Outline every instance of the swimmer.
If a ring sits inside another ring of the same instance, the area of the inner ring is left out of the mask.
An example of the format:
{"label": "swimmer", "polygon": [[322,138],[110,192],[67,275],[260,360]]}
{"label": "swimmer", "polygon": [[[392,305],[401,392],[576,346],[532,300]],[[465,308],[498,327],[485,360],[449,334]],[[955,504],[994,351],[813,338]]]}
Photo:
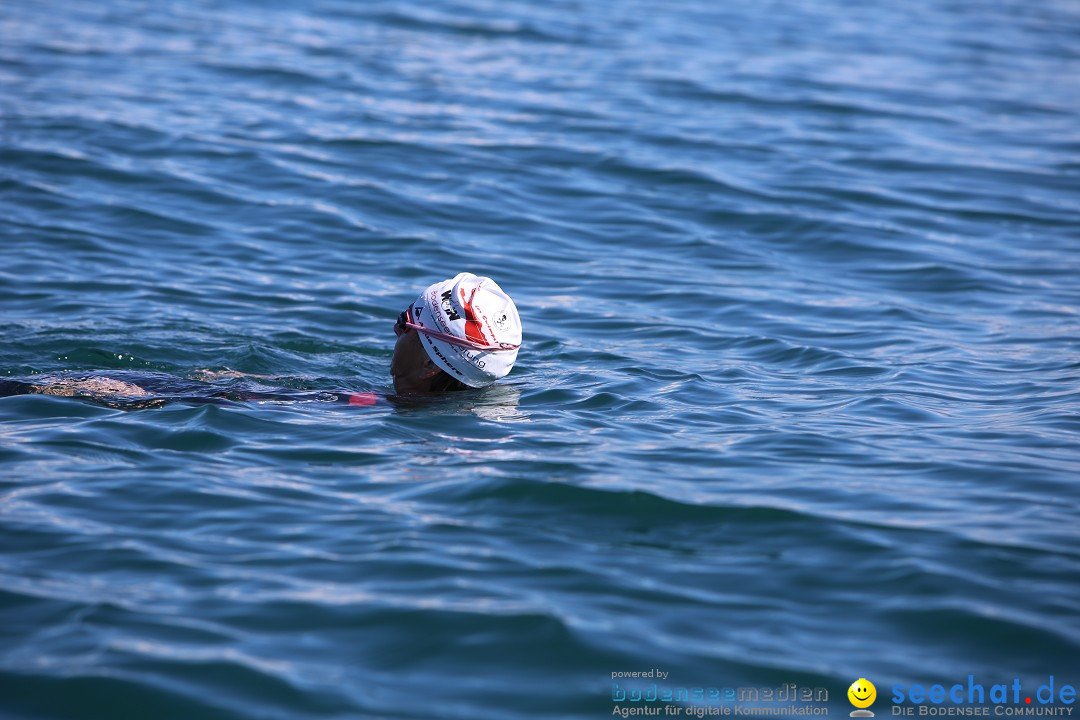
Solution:
{"label": "swimmer", "polygon": [[398,337],[391,364],[391,373],[396,391],[401,394],[450,391],[485,387],[508,374],[516,359],[521,341],[521,322],[514,302],[492,279],[461,272],[453,278],[430,286],[408,307],[401,312],[394,329]]}
{"label": "swimmer", "polygon": [[[521,341],[521,323],[514,301],[491,279],[464,272],[448,280],[432,284],[400,314],[393,328],[397,338],[390,368],[394,389],[400,395],[428,394],[485,387],[508,374],[516,359]],[[370,393],[316,392],[265,388],[259,384],[224,389],[203,380],[261,378],[269,376],[244,374],[233,371],[201,371],[194,380],[158,373],[143,373],[123,371],[99,371],[95,372],[60,372],[19,379],[0,379],[0,396],[36,394],[82,397],[124,408],[153,407],[169,402],[317,401],[364,405],[376,404],[376,396]]]}

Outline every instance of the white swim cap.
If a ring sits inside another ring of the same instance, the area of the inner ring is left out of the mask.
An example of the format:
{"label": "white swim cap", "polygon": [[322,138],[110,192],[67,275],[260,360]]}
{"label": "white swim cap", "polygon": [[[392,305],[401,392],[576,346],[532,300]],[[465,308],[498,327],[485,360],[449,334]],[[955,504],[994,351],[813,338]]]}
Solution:
{"label": "white swim cap", "polygon": [[516,360],[522,337],[521,321],[513,300],[491,279],[464,272],[451,279],[431,285],[414,301],[411,312],[412,323],[487,348],[500,345],[515,346],[511,349],[480,349],[459,346],[423,332],[418,333],[430,360],[453,377],[472,387],[485,387],[508,374]]}

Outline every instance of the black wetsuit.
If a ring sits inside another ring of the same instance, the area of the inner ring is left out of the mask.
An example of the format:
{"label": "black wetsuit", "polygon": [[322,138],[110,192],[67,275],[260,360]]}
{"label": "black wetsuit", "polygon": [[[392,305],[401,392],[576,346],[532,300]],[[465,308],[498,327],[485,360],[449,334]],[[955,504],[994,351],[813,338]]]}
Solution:
{"label": "black wetsuit", "polygon": [[[38,394],[79,397],[112,407],[125,408],[155,407],[172,402],[225,404],[251,402],[326,402],[353,405],[373,405],[378,400],[374,394],[345,391],[315,391],[284,388],[270,388],[241,377],[240,382],[225,386],[169,375],[164,373],[117,371],[75,372],[68,371],[21,378],[0,378],[0,397],[17,395]],[[110,388],[109,383],[128,386],[129,392]],[[130,392],[130,385],[140,392]],[[94,387],[96,381],[101,385],[105,388]]]}

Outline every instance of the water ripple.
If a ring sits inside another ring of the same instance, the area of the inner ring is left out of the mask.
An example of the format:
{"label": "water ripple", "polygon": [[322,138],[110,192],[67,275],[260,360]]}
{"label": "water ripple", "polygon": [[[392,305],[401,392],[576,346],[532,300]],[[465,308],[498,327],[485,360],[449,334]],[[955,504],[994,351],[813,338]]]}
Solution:
{"label": "water ripple", "polygon": [[[676,685],[827,686],[835,714],[853,677],[924,686],[964,677],[1066,680],[1080,644],[1076,507],[1079,302],[1077,6],[1062,2],[843,4],[822,0],[740,5],[445,0],[429,4],[192,2],[162,6],[56,0],[0,6],[0,377],[94,371],[167,388],[165,398],[0,397],[0,636],[0,692],[11,717],[162,717],[587,718],[610,713],[610,673],[661,666]],[[395,314],[429,282],[465,269],[495,277],[515,298],[525,320],[525,343],[514,373],[491,389],[426,402],[392,395],[387,372]],[[270,401],[203,403],[207,392],[374,392],[376,405]]]}

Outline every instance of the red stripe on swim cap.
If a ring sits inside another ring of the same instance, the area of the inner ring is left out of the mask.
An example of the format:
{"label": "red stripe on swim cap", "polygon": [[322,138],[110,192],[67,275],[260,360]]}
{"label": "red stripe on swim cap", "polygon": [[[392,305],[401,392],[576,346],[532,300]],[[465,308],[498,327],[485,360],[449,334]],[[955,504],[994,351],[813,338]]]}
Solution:
{"label": "red stripe on swim cap", "polygon": [[476,292],[481,287],[478,284],[473,290],[468,300],[465,299],[464,289],[461,290],[461,297],[466,317],[465,334],[467,338],[480,344],[492,344],[483,333],[481,324],[477,318],[477,314],[473,309],[471,301]]}

